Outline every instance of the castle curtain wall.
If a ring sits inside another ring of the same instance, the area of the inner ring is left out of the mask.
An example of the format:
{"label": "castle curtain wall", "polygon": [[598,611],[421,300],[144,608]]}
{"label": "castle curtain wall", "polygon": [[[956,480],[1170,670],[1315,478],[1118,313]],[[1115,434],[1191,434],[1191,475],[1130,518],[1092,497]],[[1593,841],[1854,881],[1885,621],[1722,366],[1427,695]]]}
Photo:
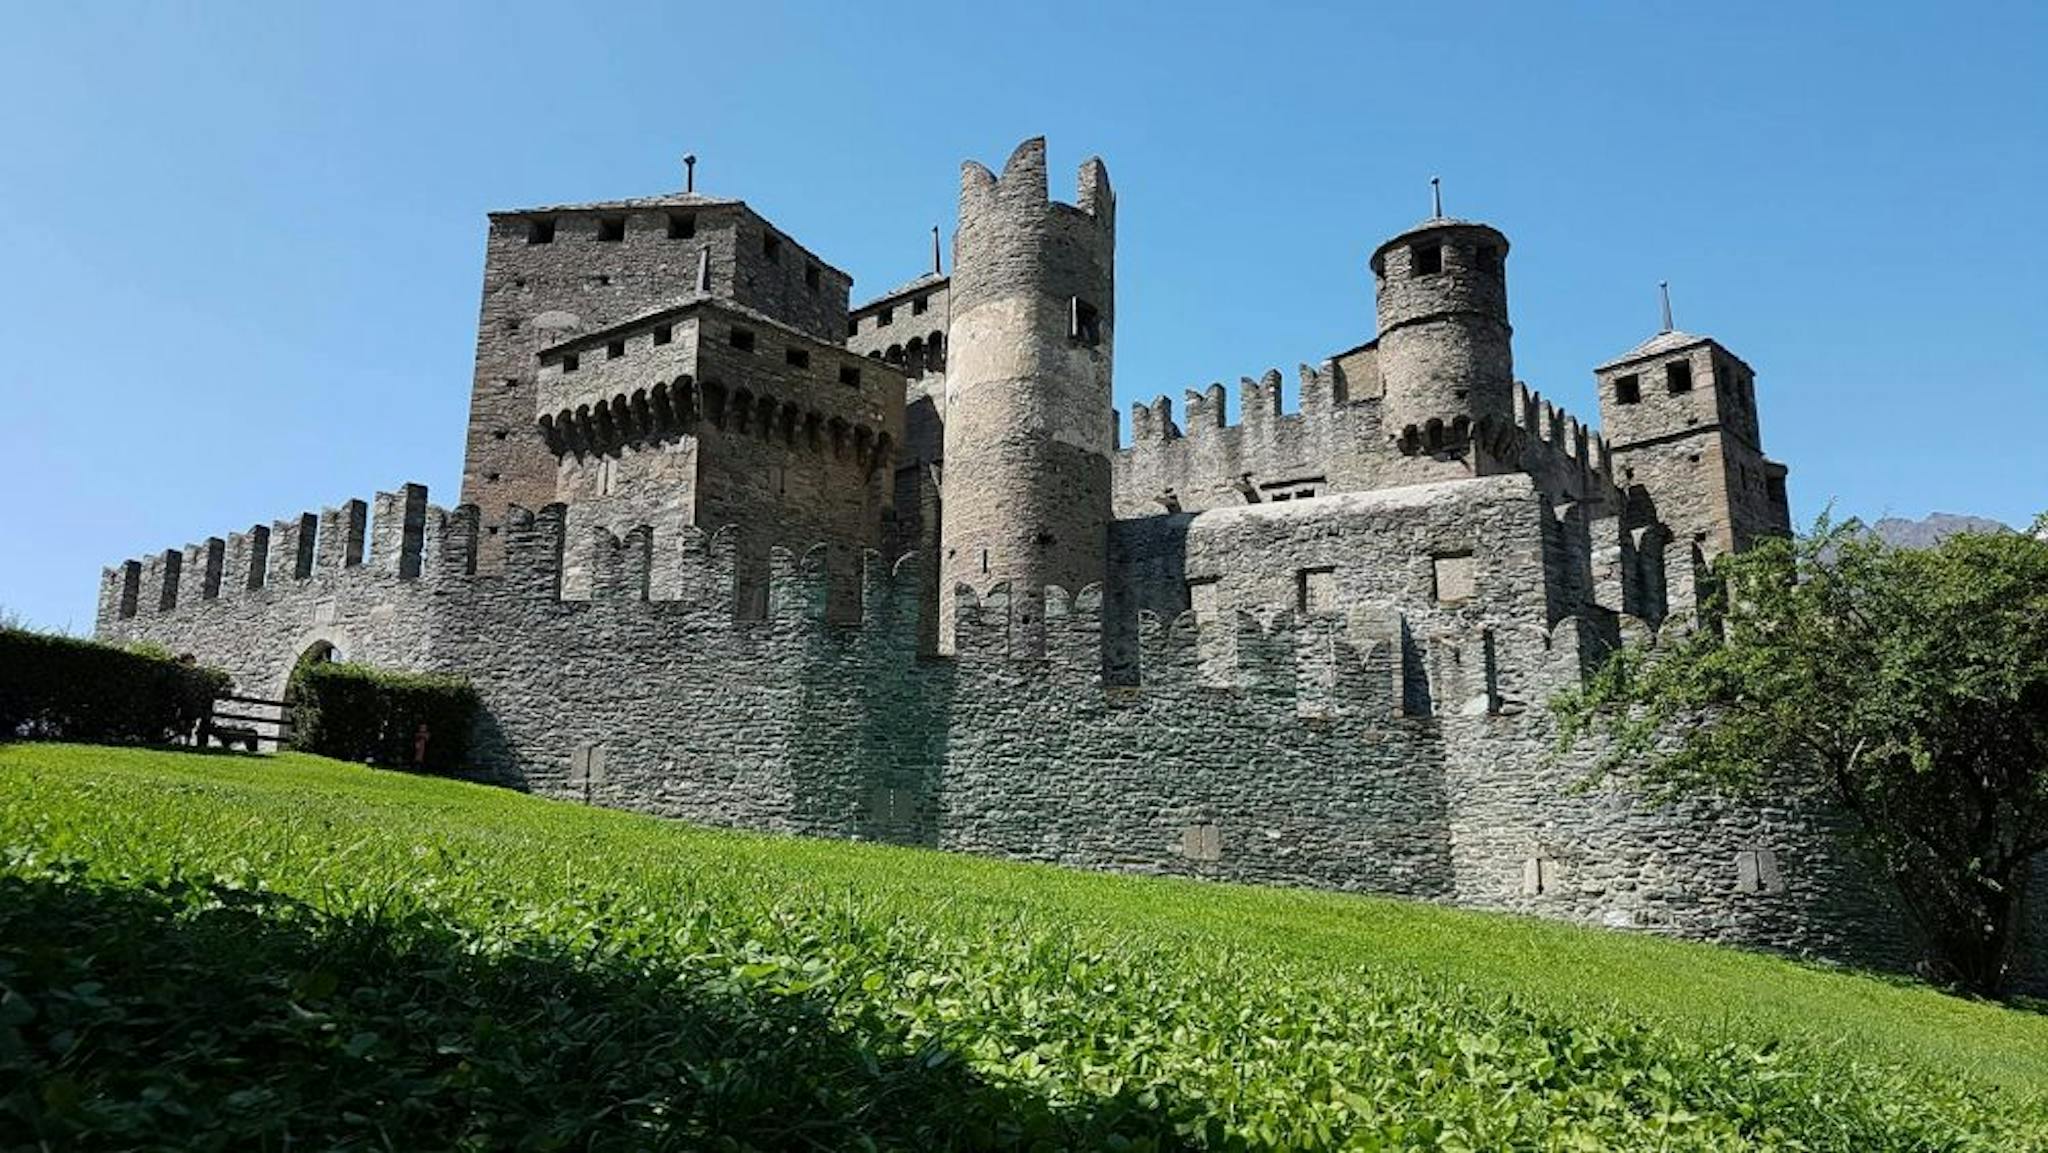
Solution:
{"label": "castle curtain wall", "polygon": [[[504,570],[475,576],[476,510],[426,510],[421,490],[385,498],[363,563],[347,565],[348,505],[324,518],[340,542],[319,555],[336,563],[248,590],[226,573],[219,593],[155,610],[164,565],[139,574],[136,615],[120,615],[125,570],[109,570],[103,637],[154,641],[228,668],[247,686],[277,687],[309,643],[331,639],[349,658],[470,675],[486,706],[476,746],[488,779],[539,793],[722,825],[917,844],[1087,867],[1377,892],[1898,964],[1910,947],[1874,885],[1821,834],[1824,818],[1786,808],[1704,803],[1656,809],[1617,789],[1576,790],[1586,762],[1553,760],[1544,698],[1615,638],[1605,622],[1550,617],[1550,593],[1500,582],[1577,563],[1553,510],[1517,476],[1434,490],[1360,498],[1348,514],[1382,541],[1309,595],[1411,597],[1422,579],[1453,602],[1394,613],[1256,603],[1259,593],[1319,568],[1322,519],[1236,515],[1182,525],[1194,567],[1258,546],[1264,559],[1234,579],[1247,602],[1206,601],[1206,612],[1105,608],[1097,590],[1048,589],[1042,600],[1013,601],[1007,588],[956,591],[957,655],[919,655],[925,577],[918,560],[865,562],[857,620],[828,621],[825,551],[771,554],[763,619],[735,619],[739,543],[734,534],[587,531],[587,600],[561,592],[570,548],[562,506],[510,516]],[[407,545],[408,500],[423,527]],[[272,560],[289,569],[295,548],[275,548]]]}

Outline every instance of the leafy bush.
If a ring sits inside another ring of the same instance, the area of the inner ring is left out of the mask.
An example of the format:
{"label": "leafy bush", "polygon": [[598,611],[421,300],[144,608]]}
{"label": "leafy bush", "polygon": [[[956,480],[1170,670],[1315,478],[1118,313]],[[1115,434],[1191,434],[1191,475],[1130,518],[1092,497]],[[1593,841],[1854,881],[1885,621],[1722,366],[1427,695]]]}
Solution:
{"label": "leafy bush", "polygon": [[2048,1148],[2048,1019],[1738,951],[1357,897],[1095,875],[925,851],[728,833],[288,755],[261,765],[174,754],[22,746],[0,752],[0,1131],[32,1148],[331,1149],[1163,1149],[2015,1151]]}
{"label": "leafy bush", "polygon": [[231,682],[225,673],[178,660],[159,650],[128,649],[85,640],[12,628],[0,628],[0,741],[23,738],[117,744],[162,744],[191,733],[217,696],[229,690]]}
{"label": "leafy bush", "polygon": [[[299,749],[338,759],[389,766],[448,771],[461,768],[467,756],[469,734],[477,703],[473,688],[461,677],[388,671],[356,663],[320,662],[304,664],[293,674],[290,691],[292,744]],[[423,760],[417,743],[422,729],[427,733]]]}

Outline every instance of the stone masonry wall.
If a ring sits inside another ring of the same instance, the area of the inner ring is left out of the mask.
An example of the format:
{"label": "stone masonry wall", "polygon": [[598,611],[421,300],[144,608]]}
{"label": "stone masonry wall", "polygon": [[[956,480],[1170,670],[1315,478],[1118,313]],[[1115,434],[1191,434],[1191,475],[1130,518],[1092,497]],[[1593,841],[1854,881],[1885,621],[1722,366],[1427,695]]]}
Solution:
{"label": "stone masonry wall", "polygon": [[[490,779],[524,789],[718,824],[905,842],[1083,866],[1370,891],[1862,958],[1900,959],[1896,921],[1803,813],[1713,804],[1658,810],[1617,789],[1573,790],[1583,765],[1552,760],[1541,694],[1575,675],[1602,632],[1570,616],[1548,626],[1548,597],[1523,589],[1492,609],[1399,604],[1138,614],[1126,625],[1109,619],[1095,589],[1014,600],[1006,586],[956,595],[956,657],[920,655],[926,579],[917,562],[865,561],[858,614],[841,624],[829,620],[825,551],[772,554],[764,616],[735,618],[741,574],[736,533],[589,532],[589,599],[564,598],[566,509],[513,514],[503,571],[474,575],[476,510],[441,515],[411,489],[382,498],[364,562],[346,564],[353,505],[332,512],[333,540],[310,575],[240,589],[226,570],[217,596],[119,615],[130,569],[108,570],[102,637],[154,641],[230,669],[243,684],[273,692],[308,645],[326,640],[352,659],[469,674],[486,705],[477,748]],[[1396,559],[1458,526],[1447,505],[1472,509],[1473,588],[1498,597],[1503,574],[1550,564],[1544,502],[1498,477],[1376,509],[1389,541],[1342,595],[1407,598],[1419,574]],[[1191,556],[1219,558],[1259,533],[1290,567],[1317,545],[1319,519],[1257,511],[1190,528]],[[1101,677],[1106,632],[1129,631],[1135,675],[1122,684]],[[648,599],[656,570],[671,572],[674,599]],[[156,594],[135,565],[136,600]]]}
{"label": "stone masonry wall", "polygon": [[[678,200],[673,206],[633,211],[499,213],[490,219],[461,499],[483,508],[487,555],[494,555],[506,505],[538,506],[555,500],[555,459],[535,430],[537,352],[572,337],[604,327],[694,293],[699,259],[709,253],[715,292],[731,293],[738,210],[736,202]],[[693,218],[692,236],[671,239],[666,225],[671,212]],[[625,226],[619,241],[599,240],[601,222],[623,216]],[[534,223],[539,220],[553,221],[552,240],[535,244]]]}
{"label": "stone masonry wall", "polygon": [[[1355,350],[1317,368],[1300,367],[1300,412],[1283,412],[1279,371],[1241,380],[1238,424],[1226,420],[1226,393],[1221,383],[1185,396],[1185,428],[1175,420],[1172,401],[1165,396],[1131,406],[1131,440],[1113,456],[1114,506],[1118,518],[1142,518],[1169,511],[1195,511],[1460,479],[1500,470],[1483,449],[1471,445],[1460,455],[1405,454],[1385,434],[1383,401],[1349,393],[1352,376],[1368,380],[1369,359]],[[1604,509],[1619,509],[1604,441],[1570,414],[1518,383],[1511,390],[1508,422],[1487,421],[1479,431],[1512,470],[1535,476],[1539,487],[1560,500],[1589,501]],[[1338,367],[1347,356],[1354,365],[1348,372]]]}

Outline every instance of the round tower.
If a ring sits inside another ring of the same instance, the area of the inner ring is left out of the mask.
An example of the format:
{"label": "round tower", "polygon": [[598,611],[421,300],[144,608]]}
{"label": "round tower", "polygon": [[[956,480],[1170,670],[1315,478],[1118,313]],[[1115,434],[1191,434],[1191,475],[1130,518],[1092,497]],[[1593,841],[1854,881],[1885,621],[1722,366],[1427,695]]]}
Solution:
{"label": "round tower", "polygon": [[[964,164],[950,293],[940,568],[942,650],[953,648],[952,590],[961,583],[979,590],[1003,580],[1025,595],[1055,583],[1071,591],[1104,580],[1111,501],[1114,205],[1106,167],[1093,157],[1080,168],[1076,205],[1049,200],[1043,137],[1018,145],[999,178],[972,160]],[[1017,630],[1027,647],[1034,630]]]}
{"label": "round tower", "polygon": [[1376,282],[1379,369],[1384,385],[1384,425],[1388,439],[1436,440],[1428,435],[1433,420],[1439,433],[1489,417],[1511,422],[1513,414],[1513,369],[1505,274],[1508,240],[1490,225],[1438,216],[1382,242],[1370,259]]}

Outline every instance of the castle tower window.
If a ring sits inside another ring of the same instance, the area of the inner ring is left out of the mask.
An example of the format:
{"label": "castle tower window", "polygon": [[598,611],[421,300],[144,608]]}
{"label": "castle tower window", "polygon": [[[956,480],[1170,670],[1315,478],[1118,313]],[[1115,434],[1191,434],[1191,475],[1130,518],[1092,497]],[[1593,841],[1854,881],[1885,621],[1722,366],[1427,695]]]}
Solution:
{"label": "castle tower window", "polygon": [[845,365],[840,368],[838,374],[839,383],[843,385],[858,387],[861,382],[861,371],[857,366]]}
{"label": "castle tower window", "polygon": [[1431,243],[1412,246],[1410,252],[1410,265],[1411,275],[1433,275],[1441,272],[1443,268],[1442,245]]}
{"label": "castle tower window", "polygon": [[1522,893],[1531,897],[1556,892],[1560,880],[1557,860],[1544,857],[1526,858],[1523,865]]}
{"label": "castle tower window", "polygon": [[1674,395],[1691,391],[1693,384],[1691,363],[1685,359],[1667,363],[1665,370],[1667,391]]}
{"label": "castle tower window", "polygon": [[893,323],[893,309],[884,307],[875,314],[877,328],[889,326]]}
{"label": "castle tower window", "polygon": [[670,324],[656,327],[653,331],[653,338],[652,343],[657,346],[670,344],[673,338],[673,328]]}
{"label": "castle tower window", "polygon": [[806,350],[791,347],[785,350],[785,360],[788,365],[797,368],[809,368],[811,362],[810,353]]}
{"label": "castle tower window", "polygon": [[913,315],[924,315],[928,310],[929,304],[928,297],[920,296],[913,299],[911,309]]}
{"label": "castle tower window", "polygon": [[1475,251],[1475,264],[1480,271],[1491,274],[1499,274],[1502,270],[1501,252],[1497,245],[1489,244],[1480,244]]}
{"label": "castle tower window", "polygon": [[730,330],[729,342],[732,347],[744,351],[753,352],[756,346],[755,334],[751,330],[735,326]]}
{"label": "castle tower window", "polygon": [[856,336],[859,331],[859,322],[858,317],[849,317],[847,325],[847,334],[849,337]]}
{"label": "castle tower window", "polygon": [[779,263],[782,249],[781,239],[773,233],[764,233],[762,241],[762,255],[771,262]]}
{"label": "castle tower window", "polygon": [[552,217],[531,218],[528,222],[527,243],[531,245],[550,244],[555,240],[556,222]]}
{"label": "castle tower window", "polygon": [[580,366],[579,357],[573,353],[562,356],[561,371],[566,374],[576,372]]}
{"label": "castle tower window", "polygon": [[1623,405],[1631,405],[1639,403],[1641,399],[1640,378],[1635,374],[1628,374],[1616,378],[1614,386],[1615,403]]}
{"label": "castle tower window", "polygon": [[625,343],[622,339],[612,341],[607,344],[606,353],[607,359],[619,359],[625,354]]}
{"label": "castle tower window", "polygon": [[821,288],[821,270],[816,264],[807,264],[805,271],[805,281],[807,288],[815,292]]}
{"label": "castle tower window", "polygon": [[598,223],[597,239],[602,242],[613,243],[622,242],[625,236],[626,222],[624,217],[602,217]]}
{"label": "castle tower window", "polygon": [[667,238],[674,240],[695,238],[696,233],[696,215],[692,213],[670,213],[667,218]]}
{"label": "castle tower window", "polygon": [[884,354],[883,359],[893,365],[902,365],[904,361],[904,353],[902,345],[891,345]]}
{"label": "castle tower window", "polygon": [[1086,347],[1097,347],[1101,338],[1099,314],[1092,304],[1075,297],[1070,299],[1070,339]]}

